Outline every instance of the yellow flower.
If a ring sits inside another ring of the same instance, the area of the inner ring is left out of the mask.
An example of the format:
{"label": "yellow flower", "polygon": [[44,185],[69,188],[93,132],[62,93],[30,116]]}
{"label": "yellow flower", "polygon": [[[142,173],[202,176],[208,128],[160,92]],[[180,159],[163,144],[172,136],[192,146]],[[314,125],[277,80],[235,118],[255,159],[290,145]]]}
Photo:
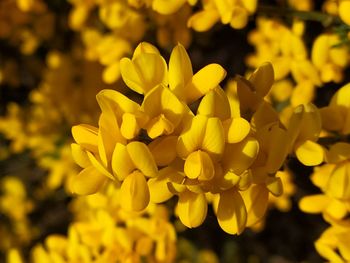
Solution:
{"label": "yellow flower", "polygon": [[321,131],[321,119],[318,110],[314,105],[310,104],[303,105],[303,104],[296,107],[292,116],[289,121],[288,128],[288,134],[290,141],[290,150],[295,152],[297,157],[304,165],[313,166],[320,164],[324,159],[324,149],[319,144],[315,143],[318,138]]}
{"label": "yellow flower", "polygon": [[134,54],[131,60],[129,58],[125,58],[121,59],[120,63],[120,67],[122,78],[129,88],[140,94],[146,94],[152,89],[160,84],[167,86],[168,82],[167,69],[167,65],[165,61],[156,48],[150,44],[146,43],[141,43],[135,50]]}
{"label": "yellow flower", "polygon": [[350,250],[348,245],[350,241],[349,237],[350,229],[350,224],[349,220],[340,221],[338,220],[331,220],[332,225],[322,233],[321,237],[315,242],[315,247],[318,253],[323,257],[331,262],[340,262],[338,263],[347,262],[350,260]]}
{"label": "yellow flower", "polygon": [[174,13],[180,9],[185,3],[189,3],[191,5],[195,5],[197,1],[198,0],[152,0],[152,8],[156,11],[160,13],[160,14],[167,15]]}
{"label": "yellow flower", "polygon": [[188,20],[188,25],[193,28],[197,31],[206,31],[210,29],[214,24],[221,20],[222,24],[230,24],[232,28],[236,29],[240,29],[246,26],[248,21],[248,17],[255,12],[257,4],[257,0],[243,0],[235,1],[219,0],[217,1],[212,0],[208,1],[202,1],[203,6],[203,10],[196,13]]}
{"label": "yellow flower", "polygon": [[193,75],[192,65],[189,57],[184,47],[179,43],[172,51],[169,63],[169,87],[179,99],[183,101],[187,104],[189,104],[197,100],[211,90],[217,87],[221,81],[225,78],[226,72],[220,65],[216,64],[210,64],[206,66]]}
{"label": "yellow flower", "polygon": [[328,106],[320,109],[322,120],[322,125],[326,130],[338,132],[345,135],[350,133],[350,105],[349,101],[350,97],[350,84],[346,84],[346,85],[340,88],[333,96]]}
{"label": "yellow flower", "polygon": [[[288,152],[287,131],[283,129],[276,112],[264,99],[269,92],[274,80],[274,72],[271,63],[262,64],[248,79],[238,78],[237,91],[233,90],[229,98],[219,85],[227,73],[219,64],[210,64],[193,74],[190,58],[182,45],[178,44],[171,53],[168,70],[166,62],[154,46],[144,42],[135,49],[132,59],[124,58],[120,61],[121,75],[127,86],[143,96],[141,106],[118,91],[103,90],[96,96],[102,112],[98,128],[86,125],[74,126],[72,132],[77,144],[72,145],[73,155],[76,162],[85,169],[74,179],[72,184],[75,192],[89,194],[101,190],[112,182],[115,187],[120,187],[119,200],[124,211],[141,212],[154,202],[159,203],[166,201],[174,195],[178,196],[176,212],[183,224],[190,228],[200,226],[206,217],[208,204],[207,195],[214,195],[213,204],[220,227],[229,234],[240,234],[247,225],[251,226],[263,217],[267,208],[269,192],[277,196],[283,194],[281,181],[275,174],[281,166]],[[150,243],[144,239],[146,250],[139,249],[145,254]]]}
{"label": "yellow flower", "polygon": [[184,114],[190,110],[180,101],[166,86],[160,85],[148,92],[144,99],[142,104],[142,108],[144,112],[147,116],[149,120],[145,125],[147,132],[149,137],[153,139],[159,136],[164,135],[171,135],[180,123]]}
{"label": "yellow flower", "polygon": [[341,42],[338,36],[334,34],[321,34],[316,39],[313,44],[311,56],[312,62],[320,72],[320,77],[323,82],[328,82],[333,81],[338,83],[342,81],[343,77],[343,69],[347,66],[348,62],[348,50],[345,46],[333,47]]}

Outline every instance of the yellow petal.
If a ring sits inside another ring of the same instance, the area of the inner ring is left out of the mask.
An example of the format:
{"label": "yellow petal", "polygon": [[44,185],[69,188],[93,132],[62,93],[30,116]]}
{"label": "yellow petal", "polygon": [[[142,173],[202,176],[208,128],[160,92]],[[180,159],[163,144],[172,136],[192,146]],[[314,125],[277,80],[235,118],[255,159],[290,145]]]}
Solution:
{"label": "yellow petal", "polygon": [[332,106],[338,105],[339,106],[343,106],[349,108],[350,106],[350,82],[339,89],[333,96],[329,105]]}
{"label": "yellow petal", "polygon": [[175,127],[173,123],[164,116],[164,114],[160,114],[160,115],[151,119],[147,124],[145,128],[146,128],[148,136],[153,139],[162,135],[168,135],[173,133]]}
{"label": "yellow petal", "polygon": [[136,171],[126,177],[121,186],[120,191],[120,203],[123,209],[130,211],[141,211],[145,209],[149,204],[150,196],[149,189],[145,177],[142,173]]}
{"label": "yellow petal", "polygon": [[186,89],[187,98],[186,99],[187,104],[191,103],[195,101],[207,93],[211,90],[217,87],[221,81],[225,78],[226,74],[225,69],[218,64],[209,64],[197,72],[192,78],[191,82],[188,83],[185,89]]}
{"label": "yellow petal", "polygon": [[244,118],[249,119],[251,118],[252,113],[254,113],[262,101],[262,98],[255,93],[253,85],[247,80],[242,77],[238,76],[237,78],[236,76],[237,86],[237,94],[239,99],[240,105],[240,110],[241,114]]}
{"label": "yellow petal", "polygon": [[252,117],[251,120],[251,125],[253,130],[258,130],[265,126],[270,124],[274,122],[278,122],[279,118],[278,114],[271,104],[268,103],[264,101],[260,103],[256,111]]}
{"label": "yellow petal", "polygon": [[88,195],[96,193],[101,187],[107,179],[107,177],[100,173],[95,167],[91,166],[89,166],[81,171],[78,175],[74,176],[71,182],[71,188],[72,192],[81,195]]}
{"label": "yellow petal", "polygon": [[112,158],[112,167],[114,175],[118,178],[119,181],[123,181],[136,167],[130,157],[125,145],[121,144],[122,143],[117,143],[114,150]]}
{"label": "yellow petal", "polygon": [[321,35],[317,37],[313,44],[311,55],[312,62],[316,67],[320,69],[328,62],[329,50],[330,48],[329,39],[327,35],[321,34]]}
{"label": "yellow petal", "polygon": [[242,3],[247,10],[251,13],[254,13],[255,12],[257,7],[257,2],[259,1],[255,0],[243,0]]}
{"label": "yellow petal", "polygon": [[333,105],[335,106],[330,106],[324,107],[320,109],[320,113],[322,121],[322,127],[330,131],[341,131],[344,125],[346,112],[345,112],[343,107],[341,106]]}
{"label": "yellow petal", "polygon": [[179,99],[184,100],[186,95],[184,90],[185,86],[191,79],[193,75],[192,66],[190,59],[184,47],[179,43],[172,51],[169,62],[169,87]]}
{"label": "yellow petal", "polygon": [[285,80],[281,80],[274,83],[271,89],[271,94],[274,100],[278,102],[283,102],[289,99],[291,95],[293,90],[294,84],[289,80],[283,79]]}
{"label": "yellow petal", "polygon": [[249,134],[250,130],[250,126],[249,122],[242,118],[238,117],[239,118],[235,118],[229,119],[223,122],[223,126],[225,131],[226,142],[229,143],[237,143],[243,140]]}
{"label": "yellow petal", "polygon": [[71,144],[72,156],[74,160],[80,167],[85,168],[91,165],[91,164],[86,153],[83,148],[79,145],[74,143]]}
{"label": "yellow petal", "polygon": [[141,42],[135,49],[133,54],[133,58],[131,59],[135,59],[135,58],[143,53],[149,53],[156,54],[160,55],[159,50],[153,45],[147,42]]}
{"label": "yellow petal", "polygon": [[266,186],[269,191],[275,196],[277,197],[282,195],[283,193],[283,186],[282,181],[280,177],[269,177],[266,182]]}
{"label": "yellow petal", "polygon": [[188,0],[155,0],[152,2],[152,6],[153,10],[154,10],[160,13],[160,14],[167,15],[174,13],[180,9],[180,7]]}
{"label": "yellow petal", "polygon": [[318,139],[321,129],[321,120],[319,112],[316,106],[310,103],[311,104],[306,104],[300,105],[296,107],[292,116],[289,122],[288,129],[288,134],[290,138],[292,146],[296,140],[302,142],[306,140],[310,140],[315,141]]}
{"label": "yellow petal", "polygon": [[161,137],[156,139],[151,142],[148,146],[153,156],[155,161],[158,166],[164,166],[168,165],[177,157],[176,146],[178,137],[176,136],[164,136],[166,137]]}
{"label": "yellow petal", "polygon": [[242,7],[238,6],[236,6],[232,8],[232,18],[230,22],[230,26],[235,29],[241,29],[245,27],[247,25],[248,21],[248,17],[249,15],[247,10]]}
{"label": "yellow petal", "polygon": [[304,81],[297,84],[292,93],[290,100],[291,105],[295,107],[301,104],[306,104],[312,102],[314,98],[315,94],[315,86],[312,82],[308,81]]}
{"label": "yellow petal", "polygon": [[196,194],[189,191],[186,191],[180,194],[177,206],[177,211],[180,219],[183,224],[188,227],[191,228],[197,227],[201,225],[206,217],[207,211],[207,202],[204,194]]}
{"label": "yellow petal", "polygon": [[126,147],[128,153],[130,157],[136,168],[138,168],[144,175],[148,177],[152,177],[156,176],[158,171],[157,166],[151,153],[146,144],[145,144],[141,142],[135,141],[134,142],[130,142]]}
{"label": "yellow petal", "polygon": [[350,144],[341,142],[340,142],[332,145],[327,154],[327,162],[332,163],[337,163],[350,159]]}
{"label": "yellow petal", "polygon": [[108,84],[111,84],[117,81],[120,77],[120,67],[119,62],[116,62],[106,67],[103,72],[102,77],[104,82]]}
{"label": "yellow petal", "polygon": [[188,126],[184,131],[179,137],[177,145],[177,151],[179,156],[184,159],[192,152],[200,148],[201,144],[203,140],[207,122],[207,117],[199,115],[197,115],[191,120]]}
{"label": "yellow petal", "polygon": [[135,115],[131,113],[124,113],[122,116],[122,123],[120,128],[120,132],[124,138],[130,140],[137,136],[140,130],[140,125],[139,127],[137,119]]}
{"label": "yellow petal", "polygon": [[131,113],[136,113],[140,112],[140,107],[137,103],[130,99],[128,97],[117,91],[109,89],[105,89],[101,91],[96,95],[96,97],[97,101],[103,113],[104,112],[111,112],[115,114],[120,117],[121,117],[122,114],[126,112]]}
{"label": "yellow petal", "polygon": [[281,128],[277,125],[273,125],[269,130],[269,145],[268,158],[265,165],[268,173],[273,173],[277,172],[282,165],[288,153],[288,139],[287,132],[283,129]]}
{"label": "yellow petal", "polygon": [[259,145],[257,141],[253,138],[248,138],[243,141],[239,143],[235,144],[227,144],[225,150],[224,155],[222,159],[223,167],[225,171],[231,171],[238,175],[242,173],[251,166],[255,159],[258,153],[259,149]]}
{"label": "yellow petal", "polygon": [[197,114],[206,115],[204,116],[213,117],[217,117],[221,119],[221,120],[225,120],[231,117],[230,106],[226,93],[223,91],[221,87],[216,87],[205,95],[202,99],[200,104],[197,110]]}
{"label": "yellow petal", "polygon": [[247,226],[251,226],[255,224],[264,217],[265,214],[267,209],[269,192],[265,186],[263,185],[253,185],[247,190],[242,192],[242,197],[244,201],[245,206],[247,210]]}
{"label": "yellow petal", "polygon": [[6,253],[7,253],[6,258],[6,262],[9,263],[22,263],[24,262],[20,253],[18,249],[12,248],[10,249],[8,249]]}
{"label": "yellow petal", "polygon": [[215,157],[219,156],[223,153],[225,146],[225,136],[223,127],[221,122],[219,118],[209,118],[206,127],[202,143],[202,147],[201,148],[210,154]]}
{"label": "yellow petal", "polygon": [[350,5],[349,1],[340,1],[339,4],[339,16],[346,24],[350,25],[350,17],[349,15]]}
{"label": "yellow petal", "polygon": [[336,166],[337,165],[331,164],[324,164],[324,165],[317,167],[314,168],[314,171],[312,175],[311,174],[311,179],[312,183],[323,190],[325,189],[329,178]]}
{"label": "yellow petal", "polygon": [[233,4],[228,1],[220,0],[214,0],[215,4],[216,7],[219,13],[221,18],[221,22],[224,24],[228,24],[231,21],[232,17],[233,10],[235,7]]}
{"label": "yellow petal", "polygon": [[330,202],[330,198],[325,195],[321,194],[317,194],[319,195],[315,195],[307,196],[302,198],[299,203],[299,207],[303,212],[310,213],[320,213],[326,209]]}
{"label": "yellow petal", "polygon": [[171,198],[173,194],[169,189],[167,185],[169,185],[167,183],[171,180],[177,179],[173,177],[182,177],[179,172],[174,169],[170,167],[165,167],[167,168],[164,168],[159,171],[159,175],[157,177],[151,178],[147,182],[149,187],[150,193],[150,198],[151,202],[158,203],[162,203],[166,201]]}
{"label": "yellow petal", "polygon": [[269,91],[270,91],[271,87],[274,82],[274,71],[271,63],[267,62],[257,68],[252,74],[249,78],[249,80],[253,85],[257,94],[262,97],[266,96]]}
{"label": "yellow petal", "polygon": [[214,24],[218,22],[220,18],[220,16],[216,9],[210,9],[206,10],[200,11],[191,16],[189,20],[188,21],[187,26],[190,27],[199,32],[202,32],[207,31],[214,26]]}
{"label": "yellow petal", "polygon": [[214,175],[214,166],[208,154],[200,150],[199,150],[190,154],[186,159],[184,167],[184,171],[187,177],[191,179],[208,180],[212,179]]}
{"label": "yellow petal", "polygon": [[159,85],[150,91],[148,93],[145,97],[142,106],[143,109],[150,119],[149,124],[148,122],[147,127],[148,133],[150,129],[156,130],[153,131],[154,135],[148,135],[153,138],[163,134],[168,134],[172,133],[174,128],[179,124],[183,116],[186,111],[185,107],[171,91],[163,85]]}
{"label": "yellow petal", "polygon": [[332,196],[339,199],[349,199],[350,197],[350,165],[347,163],[343,163],[341,164],[336,166],[335,170],[332,173],[328,181],[327,186],[327,193],[328,193]]}
{"label": "yellow petal", "polygon": [[232,234],[240,234],[244,229],[246,225],[247,217],[247,212],[242,198],[238,191],[232,188],[224,192],[220,193],[220,197],[217,210],[217,217],[220,227],[227,233]]}
{"label": "yellow petal", "polygon": [[112,180],[116,180],[115,179],[113,176],[101,162],[101,160],[97,159],[92,153],[88,152],[87,151],[87,155],[89,159],[89,160],[94,167],[102,174],[106,176]]}
{"label": "yellow petal", "polygon": [[142,53],[131,61],[130,59],[126,58],[121,59],[120,64],[121,74],[124,81],[128,87],[138,93],[142,94],[146,94],[150,90],[160,84],[167,85],[167,66],[165,61],[160,55],[151,53]]}
{"label": "yellow petal", "polygon": [[337,219],[341,219],[345,218],[348,212],[348,209],[345,203],[341,201],[336,199],[332,199],[329,204],[323,212],[330,215],[333,218]]}
{"label": "yellow petal", "polygon": [[97,133],[98,135],[98,130],[96,127],[85,124],[81,124],[72,127],[72,134],[75,141],[84,148],[92,152],[97,152],[97,144],[98,140]]}
{"label": "yellow petal", "polygon": [[118,124],[116,119],[114,115],[108,112],[102,112],[99,119],[98,145],[99,155],[103,164],[106,168],[108,167],[112,157],[112,155],[116,142],[124,143],[125,141],[120,132]]}
{"label": "yellow petal", "polygon": [[324,149],[318,144],[310,140],[308,140],[303,143],[297,146],[296,147],[295,153],[297,157],[300,162],[307,166],[314,166],[318,165],[323,162],[324,158]]}

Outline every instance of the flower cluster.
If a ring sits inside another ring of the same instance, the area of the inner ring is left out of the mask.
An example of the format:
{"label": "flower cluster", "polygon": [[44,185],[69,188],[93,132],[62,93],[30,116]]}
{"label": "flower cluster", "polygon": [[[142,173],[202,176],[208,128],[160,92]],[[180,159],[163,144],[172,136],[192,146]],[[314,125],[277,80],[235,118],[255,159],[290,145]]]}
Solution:
{"label": "flower cluster", "polygon": [[[349,207],[350,197],[350,144],[346,141],[341,140],[329,146],[326,155],[325,164],[315,168],[311,178],[314,185],[321,189],[322,193],[309,196],[302,198],[299,204],[302,211],[309,213],[322,213],[325,220],[331,224],[331,225],[315,243],[317,251],[323,256],[332,262],[345,262],[350,259],[349,254],[350,251],[348,246],[350,230],[350,222],[347,218],[350,213]],[[328,131],[331,139],[332,133],[342,135],[349,135],[350,131],[348,118],[350,106],[350,84],[347,84],[338,90],[333,96],[329,105],[320,109],[322,120],[323,128]]]}
{"label": "flower cluster", "polygon": [[191,62],[184,47],[179,44],[172,51],[168,65],[155,47],[145,42],[137,47],[131,59],[125,57],[119,62],[123,80],[130,89],[142,96],[139,103],[114,90],[102,90],[96,97],[102,111],[98,127],[83,124],[71,128],[76,144],[72,144],[72,152],[75,160],[83,169],[72,181],[71,190],[78,194],[93,194],[108,182],[120,186],[122,206],[126,211],[143,211],[150,203],[163,203],[174,195],[178,197],[176,212],[182,223],[190,228],[200,226],[206,217],[208,202],[212,203],[220,225],[223,230],[231,234],[241,233],[245,227],[253,225],[262,218],[267,207],[269,192],[277,196],[282,194],[282,182],[274,175],[282,165],[289,151],[289,145],[295,145],[297,153],[302,152],[316,139],[317,131],[308,135],[306,129],[301,128],[306,120],[313,111],[313,107],[307,105],[297,110],[290,129],[286,130],[280,122],[277,114],[264,99],[275,79],[271,64],[264,64],[253,73],[249,79],[238,78],[236,94],[230,94],[230,100],[219,84],[227,73],[219,64],[209,64],[193,75]]}
{"label": "flower cluster", "polygon": [[62,261],[63,262],[92,262],[96,261],[101,262],[142,262],[141,259],[144,258],[151,262],[172,262],[176,254],[176,234],[174,228],[168,221],[168,217],[166,208],[161,206],[156,206],[150,207],[142,213],[127,213],[121,209],[122,201],[120,197],[121,191],[111,184],[99,193],[91,196],[77,198],[71,205],[73,211],[75,215],[75,219],[70,225],[67,236],[55,234],[48,236],[45,240],[44,244],[37,244],[32,251],[32,263]]}
{"label": "flower cluster", "polygon": [[[235,0],[76,0],[54,1],[32,0],[0,0],[0,237],[0,262],[21,263],[26,257],[31,263],[52,262],[197,262],[242,261],[237,251],[243,251],[244,256],[265,257],[267,252],[254,248],[260,246],[239,244],[234,254],[232,244],[253,236],[248,232],[243,238],[231,239],[224,233],[241,235],[246,227],[256,231],[280,226],[266,215],[269,207],[295,214],[299,207],[303,212],[321,214],[329,226],[314,244],[317,252],[329,262],[350,262],[350,183],[350,83],[349,69],[350,25],[350,0],[297,0],[279,1]],[[223,231],[213,236],[225,239],[220,249],[211,240],[212,219],[216,220]],[[199,232],[209,241],[203,246],[186,229],[200,227]],[[315,189],[304,176],[310,175],[311,182],[320,189],[319,193],[310,195]],[[297,249],[292,262],[307,259],[299,255]],[[321,233],[323,225],[315,223],[315,231]],[[232,257],[217,254],[226,249]]]}

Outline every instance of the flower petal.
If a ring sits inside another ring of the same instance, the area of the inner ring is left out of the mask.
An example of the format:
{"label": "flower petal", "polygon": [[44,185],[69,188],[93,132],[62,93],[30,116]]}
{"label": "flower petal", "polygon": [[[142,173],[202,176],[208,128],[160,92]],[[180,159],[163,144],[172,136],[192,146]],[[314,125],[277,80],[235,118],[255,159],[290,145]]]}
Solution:
{"label": "flower petal", "polygon": [[179,43],[172,51],[170,58],[169,65],[169,87],[180,100],[184,100],[186,95],[184,89],[187,83],[191,80],[193,75],[192,66],[190,59],[184,47]]}
{"label": "flower petal", "polygon": [[268,62],[266,62],[260,66],[253,72],[249,78],[249,80],[253,85],[257,94],[262,97],[266,96],[269,91],[270,91],[271,87],[274,82],[274,72],[272,64]]}
{"label": "flower petal", "polygon": [[350,164],[348,163],[342,163],[338,165],[337,165],[330,177],[327,184],[327,193],[336,198],[341,200],[350,198]]}
{"label": "flower petal", "polygon": [[167,66],[165,61],[160,55],[152,53],[142,53],[136,57],[132,60],[125,58],[121,59],[120,64],[121,74],[124,81],[128,87],[136,92],[141,94],[145,94],[153,88],[160,84],[168,85],[167,76]]}
{"label": "flower petal", "polygon": [[247,219],[247,213],[245,205],[241,196],[235,188],[231,188],[231,189],[224,192],[220,193],[220,197],[217,210],[217,216],[218,222],[220,226],[226,233],[232,234],[240,234],[244,229],[246,225]]}
{"label": "flower petal", "polygon": [[221,122],[219,118],[213,117],[212,118],[208,118],[207,124],[205,130],[204,136],[202,141],[201,148],[210,154],[214,158],[219,156],[224,152],[225,144],[225,136],[224,129]]}
{"label": "flower petal", "polygon": [[248,138],[243,141],[239,143],[235,144],[227,144],[225,150],[224,155],[222,159],[223,167],[225,171],[231,171],[239,176],[241,174],[252,165],[258,153],[259,149],[259,145],[256,139],[252,138]]}
{"label": "flower petal", "polygon": [[153,0],[152,5],[153,10],[154,10],[163,15],[169,15],[174,13],[179,10],[182,5],[187,1],[185,0]]}
{"label": "flower petal", "polygon": [[99,155],[103,164],[107,168],[111,160],[114,149],[117,142],[123,143],[126,140],[121,135],[117,121],[115,117],[112,113],[106,112],[102,112],[99,119],[98,145]]}
{"label": "flower petal", "polygon": [[206,217],[207,211],[207,202],[204,194],[196,194],[189,191],[185,191],[179,195],[179,198],[177,206],[177,212],[182,223],[186,226],[190,228],[199,227],[197,226],[201,225]]}
{"label": "flower petal", "polygon": [[237,143],[243,140],[249,134],[250,130],[250,126],[249,122],[242,118],[238,117],[239,118],[235,118],[229,119],[223,122],[223,127],[225,131],[225,136],[227,144],[228,143]]}
{"label": "flower petal", "polygon": [[91,162],[90,162],[86,152],[84,150],[80,145],[73,143],[71,145],[71,149],[73,160],[74,158],[75,163],[77,163],[80,167],[85,168],[91,165]]}
{"label": "flower petal", "polygon": [[165,167],[167,168],[164,168],[159,171],[159,175],[157,177],[151,178],[147,182],[149,187],[150,193],[150,198],[151,202],[158,203],[162,203],[166,201],[171,198],[173,194],[169,189],[167,185],[167,184],[171,179],[173,177],[180,176],[179,172],[174,169],[170,167]]}
{"label": "flower petal", "polygon": [[225,78],[226,72],[224,68],[218,64],[209,64],[197,72],[192,78],[191,82],[188,83],[186,87],[186,92],[187,96],[186,101],[187,104],[191,103],[195,101],[207,93],[211,90],[217,87],[221,81]]}
{"label": "flower petal", "polygon": [[184,167],[184,171],[187,177],[191,179],[208,180],[212,179],[214,175],[215,169],[214,171],[214,166],[212,161],[208,154],[204,151],[198,150],[199,151],[192,152],[186,159]]}
{"label": "flower petal", "polygon": [[146,144],[142,143],[143,142],[133,141],[135,142],[130,142],[126,147],[128,153],[130,157],[136,168],[138,168],[145,176],[149,177],[153,177],[157,175],[158,171],[157,166],[151,153],[149,149]]}
{"label": "flower petal", "polygon": [[156,139],[151,142],[148,146],[153,156],[155,161],[158,166],[165,166],[170,164],[177,157],[176,146],[178,138],[177,136],[164,136],[166,137],[161,137]]}
{"label": "flower petal", "polygon": [[226,93],[222,90],[222,88],[218,86],[212,90],[207,93],[202,99],[198,108],[197,113],[198,114],[204,115],[210,117],[217,117],[221,119],[221,120],[225,120],[231,117],[231,113],[230,106]]}
{"label": "flower petal", "polygon": [[101,187],[107,179],[107,177],[100,173],[95,167],[91,166],[89,166],[81,171],[80,173],[72,178],[71,184],[71,188],[72,192],[81,195],[88,195],[96,193]]}
{"label": "flower petal", "polygon": [[188,127],[185,129],[183,133],[179,136],[177,146],[177,151],[179,156],[184,159],[192,152],[199,149],[203,140],[207,122],[207,117],[199,115],[193,117],[191,121],[189,121]]}
{"label": "flower petal", "polygon": [[190,27],[199,32],[202,32],[207,31],[214,26],[214,24],[218,22],[220,20],[220,16],[216,9],[209,9],[207,10],[203,10],[196,13],[190,17],[187,23],[187,26]]}
{"label": "flower petal", "polygon": [[144,210],[148,206],[150,199],[150,195],[148,186],[145,177],[142,173],[136,171],[126,177],[121,186],[120,191],[120,203],[123,209],[129,211],[133,211],[138,212]]}
{"label": "flower petal", "polygon": [[125,145],[121,144],[122,143],[117,143],[114,150],[112,158],[112,169],[114,174],[119,181],[123,181],[136,167],[130,157]]}
{"label": "flower petal", "polygon": [[299,145],[296,146],[295,154],[300,162],[307,166],[314,166],[318,165],[323,162],[325,153],[325,150],[318,144],[310,140],[308,140],[303,143]]}
{"label": "flower petal", "polygon": [[326,209],[326,208],[329,204],[331,200],[330,198],[323,194],[316,194],[318,195],[313,195],[307,196],[302,198],[299,203],[299,207],[303,212],[310,213],[320,213]]}
{"label": "flower petal", "polygon": [[75,141],[80,145],[87,150],[92,152],[97,153],[97,146],[98,138],[97,133],[98,135],[98,130],[96,127],[85,124],[81,124],[72,127],[72,134]]}
{"label": "flower petal", "polygon": [[87,151],[87,155],[92,165],[102,174],[106,176],[112,180],[116,180],[115,179],[113,176],[107,169],[102,163],[101,165],[101,160],[98,160],[92,153],[88,152]]}
{"label": "flower petal", "polygon": [[253,185],[247,190],[242,192],[242,197],[244,201],[245,206],[247,210],[247,226],[251,226],[255,224],[264,217],[265,214],[267,209],[269,192],[267,188],[263,185]]}

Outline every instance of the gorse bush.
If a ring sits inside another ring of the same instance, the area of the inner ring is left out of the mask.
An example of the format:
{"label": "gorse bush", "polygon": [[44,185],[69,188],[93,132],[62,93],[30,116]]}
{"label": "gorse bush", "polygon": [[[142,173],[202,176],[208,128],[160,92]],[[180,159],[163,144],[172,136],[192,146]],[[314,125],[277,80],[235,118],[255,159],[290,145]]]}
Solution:
{"label": "gorse bush", "polygon": [[[305,262],[350,262],[350,77],[349,72],[350,0],[301,1],[227,0],[70,0],[66,1],[4,0],[0,3],[0,91],[1,97],[0,138],[0,260],[10,263],[173,262]],[[290,241],[270,235],[269,228],[280,229],[281,223],[269,209],[279,209],[279,216]],[[289,242],[300,243],[304,250],[292,250]],[[314,230],[308,228],[307,224],[316,226]],[[322,214],[312,218],[307,214]],[[282,253],[286,246],[289,253]],[[271,252],[271,244],[277,248]]]}

